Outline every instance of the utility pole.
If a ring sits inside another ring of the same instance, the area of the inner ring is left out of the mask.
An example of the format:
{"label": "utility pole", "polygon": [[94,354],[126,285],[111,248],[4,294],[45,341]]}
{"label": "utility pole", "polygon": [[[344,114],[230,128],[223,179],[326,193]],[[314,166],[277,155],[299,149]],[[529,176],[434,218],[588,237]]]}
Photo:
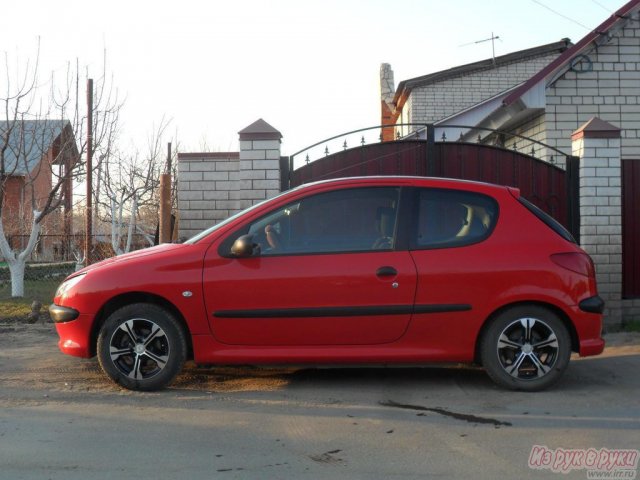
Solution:
{"label": "utility pole", "polygon": [[167,152],[167,168],[166,173],[160,175],[160,191],[159,220],[159,243],[171,243],[171,189],[172,147],[171,142],[169,142]]}
{"label": "utility pole", "polygon": [[86,167],[87,171],[86,176],[86,199],[85,222],[85,263],[87,266],[91,264],[92,238],[92,198],[93,194],[92,189],[92,167],[93,145],[93,120],[92,116],[93,106],[93,79],[87,79],[87,148]]}

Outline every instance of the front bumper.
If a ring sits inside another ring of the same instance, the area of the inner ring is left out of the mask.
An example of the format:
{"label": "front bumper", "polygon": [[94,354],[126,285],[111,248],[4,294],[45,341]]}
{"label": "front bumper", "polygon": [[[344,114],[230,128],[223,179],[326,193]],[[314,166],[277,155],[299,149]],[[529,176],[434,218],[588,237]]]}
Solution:
{"label": "front bumper", "polygon": [[94,314],[78,314],[77,318],[73,320],[55,324],[56,329],[60,339],[58,343],[59,349],[64,353],[73,356],[87,358],[94,356],[91,346],[91,339]]}

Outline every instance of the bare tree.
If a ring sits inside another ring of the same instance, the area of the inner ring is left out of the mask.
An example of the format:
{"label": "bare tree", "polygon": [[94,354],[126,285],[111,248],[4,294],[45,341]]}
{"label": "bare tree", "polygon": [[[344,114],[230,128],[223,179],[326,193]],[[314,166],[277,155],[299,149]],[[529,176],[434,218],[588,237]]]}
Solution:
{"label": "bare tree", "polygon": [[100,208],[104,215],[104,220],[111,225],[111,244],[116,255],[131,251],[134,233],[141,234],[149,245],[153,245],[154,233],[157,221],[159,177],[166,170],[166,160],[164,156],[163,141],[169,122],[163,118],[150,134],[144,154],[137,153],[127,156],[113,154],[105,158],[100,174]]}
{"label": "bare tree", "polygon": [[[39,46],[34,60],[23,67],[16,62],[13,77],[8,54],[4,56],[5,75],[0,86],[0,104],[3,118],[0,122],[0,253],[8,265],[11,275],[12,297],[24,297],[24,278],[25,264],[34,251],[43,227],[57,216],[59,222],[66,222],[59,210],[64,206],[66,216],[71,216],[71,199],[74,182],[81,180],[84,174],[84,163],[86,120],[83,113],[78,63],[73,67],[70,63],[62,74],[52,74],[48,81],[41,83],[39,76]],[[121,105],[116,92],[102,74],[98,82],[93,115],[94,143],[96,152],[109,148],[109,141],[117,130],[118,116]],[[10,241],[17,233],[27,232],[28,241],[24,242]]]}

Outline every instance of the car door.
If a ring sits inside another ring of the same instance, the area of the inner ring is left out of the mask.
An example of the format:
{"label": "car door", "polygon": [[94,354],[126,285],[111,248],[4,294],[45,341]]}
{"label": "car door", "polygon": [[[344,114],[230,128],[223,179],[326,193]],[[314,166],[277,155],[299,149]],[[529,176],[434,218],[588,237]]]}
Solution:
{"label": "car door", "polygon": [[[404,334],[411,317],[416,286],[416,269],[407,248],[401,248],[398,236],[401,188],[392,187],[342,188],[343,189],[311,195],[279,208],[244,226],[207,252],[203,272],[205,302],[214,335],[220,342],[243,345],[365,345],[393,342]],[[252,255],[239,257],[230,253],[234,240],[244,235],[255,245]]]}

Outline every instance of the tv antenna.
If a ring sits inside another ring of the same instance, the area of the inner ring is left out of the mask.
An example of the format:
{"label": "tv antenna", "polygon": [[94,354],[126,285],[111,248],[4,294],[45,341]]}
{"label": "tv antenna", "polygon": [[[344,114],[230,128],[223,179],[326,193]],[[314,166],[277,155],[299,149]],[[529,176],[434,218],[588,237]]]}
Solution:
{"label": "tv antenna", "polygon": [[465,43],[467,44],[460,45],[460,47],[469,46],[469,45],[478,44],[486,42],[491,41],[492,47],[492,59],[495,66],[495,40],[499,40],[502,41],[499,36],[495,35],[492,31],[491,33],[491,37],[477,41],[473,42]]}

